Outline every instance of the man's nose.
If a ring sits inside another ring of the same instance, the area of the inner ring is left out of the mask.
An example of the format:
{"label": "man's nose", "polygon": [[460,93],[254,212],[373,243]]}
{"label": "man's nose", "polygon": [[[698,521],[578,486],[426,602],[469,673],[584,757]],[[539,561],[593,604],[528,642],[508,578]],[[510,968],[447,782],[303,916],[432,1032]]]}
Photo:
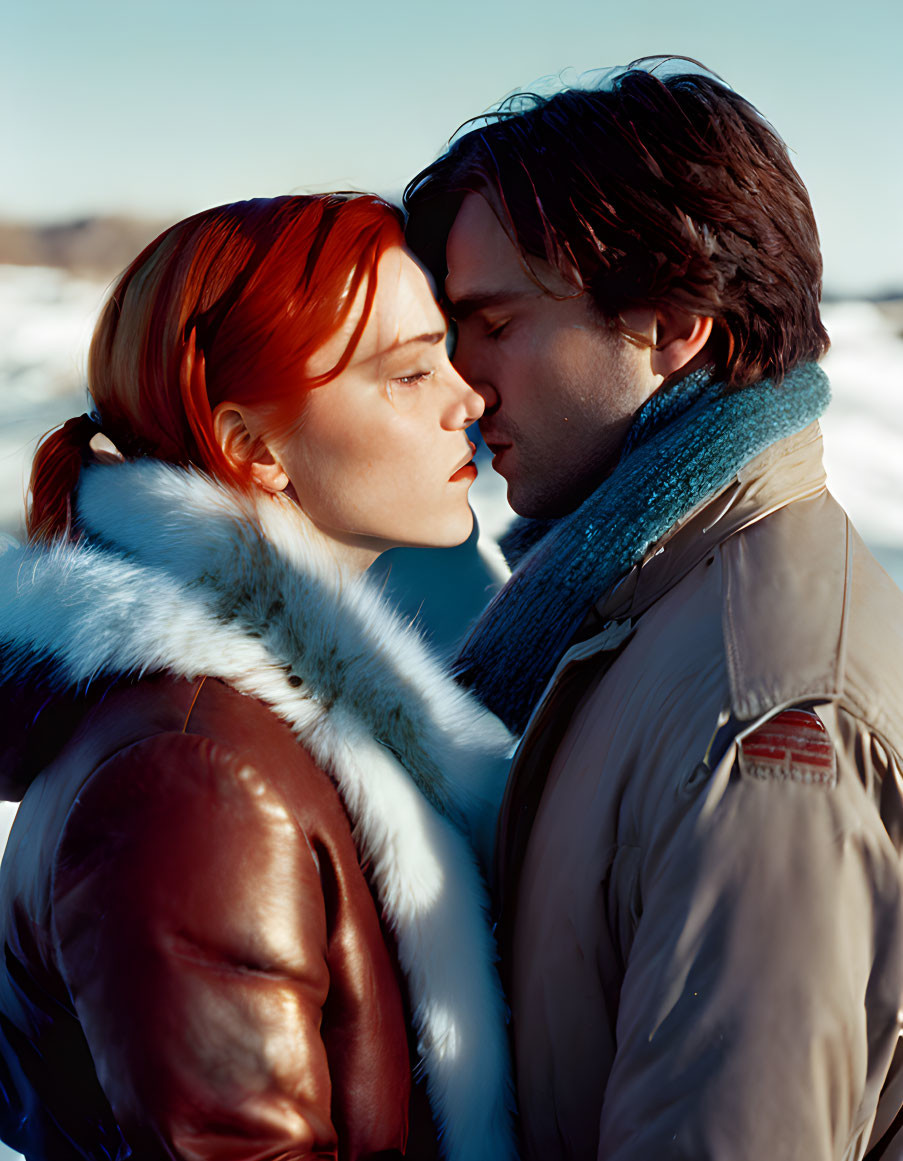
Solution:
{"label": "man's nose", "polygon": [[487,382],[476,381],[469,383],[474,391],[481,396],[485,404],[484,415],[491,414],[495,412],[498,408],[500,400],[499,395],[495,387]]}

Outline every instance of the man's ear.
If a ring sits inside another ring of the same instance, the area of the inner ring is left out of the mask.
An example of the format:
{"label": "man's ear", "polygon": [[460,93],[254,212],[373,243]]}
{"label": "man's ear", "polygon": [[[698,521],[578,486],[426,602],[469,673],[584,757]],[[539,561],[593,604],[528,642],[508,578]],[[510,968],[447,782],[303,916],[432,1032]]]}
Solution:
{"label": "man's ear", "polygon": [[702,364],[701,355],[712,333],[713,319],[691,313],[666,305],[656,307],[652,349],[650,355],[651,371],[666,380],[679,372],[686,373]]}
{"label": "man's ear", "polygon": [[243,408],[230,402],[222,402],[214,409],[213,416],[214,433],[216,440],[230,464],[243,471],[250,469],[251,477],[263,490],[274,493],[284,491],[289,483],[289,477],[261,437],[253,433],[248,421],[249,417]]}

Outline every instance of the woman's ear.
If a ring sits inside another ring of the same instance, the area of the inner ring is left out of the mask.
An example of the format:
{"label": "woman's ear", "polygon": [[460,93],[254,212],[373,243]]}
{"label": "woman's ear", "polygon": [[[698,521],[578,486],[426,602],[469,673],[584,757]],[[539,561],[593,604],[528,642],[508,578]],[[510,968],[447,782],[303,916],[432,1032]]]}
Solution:
{"label": "woman's ear", "polygon": [[651,368],[654,374],[661,375],[665,380],[679,372],[685,373],[703,364],[700,358],[712,332],[713,319],[684,311],[664,304],[655,309],[654,345],[650,355]]}
{"label": "woman's ear", "polygon": [[228,462],[243,472],[250,470],[251,477],[263,490],[274,493],[284,491],[289,484],[289,477],[261,437],[252,433],[246,411],[238,405],[223,401],[213,410],[213,425],[215,438]]}

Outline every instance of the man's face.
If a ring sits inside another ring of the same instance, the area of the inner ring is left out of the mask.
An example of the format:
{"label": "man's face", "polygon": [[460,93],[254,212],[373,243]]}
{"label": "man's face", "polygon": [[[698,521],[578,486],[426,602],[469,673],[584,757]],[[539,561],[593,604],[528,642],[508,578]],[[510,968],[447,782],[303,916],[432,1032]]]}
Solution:
{"label": "man's face", "polygon": [[541,286],[529,276],[519,253],[488,203],[479,193],[466,195],[448,237],[445,294],[459,329],[454,365],[487,402],[480,429],[494,457],[493,466],[507,481],[509,503],[519,514],[536,517],[559,516],[573,510],[611,470],[633,415],[660,381],[651,375],[648,350],[631,343],[599,316],[588,294],[578,295],[546,261],[532,257],[529,264]]}

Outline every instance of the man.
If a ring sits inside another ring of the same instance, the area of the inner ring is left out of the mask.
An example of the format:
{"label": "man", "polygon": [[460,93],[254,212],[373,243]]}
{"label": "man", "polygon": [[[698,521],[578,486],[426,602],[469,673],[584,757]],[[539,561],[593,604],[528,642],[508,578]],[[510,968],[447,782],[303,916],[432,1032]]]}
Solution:
{"label": "man", "polygon": [[500,818],[498,861],[499,932],[510,1006],[526,1159],[822,1161],[903,1157],[903,868],[903,602],[826,490],[817,418],[828,399],[816,361],[828,347],[818,308],[822,263],[809,199],[779,137],[748,103],[709,75],[631,67],[598,89],[517,100],[464,136],[408,186],[409,242],[435,274],[458,332],[456,364],[487,401],[481,428],[515,511],[533,519],[514,532],[514,576],[478,622],[459,660],[462,675],[515,730],[524,730]]}

